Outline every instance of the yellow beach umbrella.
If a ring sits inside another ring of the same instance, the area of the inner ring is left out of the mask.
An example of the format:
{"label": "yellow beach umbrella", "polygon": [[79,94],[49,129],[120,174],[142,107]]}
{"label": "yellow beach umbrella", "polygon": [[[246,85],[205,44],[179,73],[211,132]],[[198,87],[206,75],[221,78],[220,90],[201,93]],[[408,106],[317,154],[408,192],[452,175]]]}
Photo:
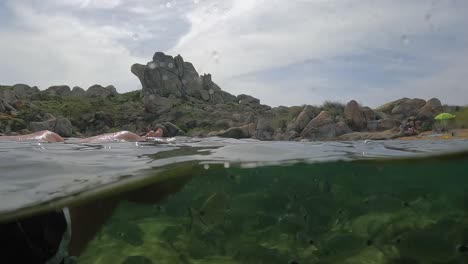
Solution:
{"label": "yellow beach umbrella", "polygon": [[433,119],[438,120],[446,120],[455,118],[456,116],[452,114],[448,113],[442,113],[438,115]]}
{"label": "yellow beach umbrella", "polygon": [[442,123],[445,131],[447,131],[447,124],[448,120],[453,119],[457,116],[454,115],[449,113],[442,113],[438,115],[433,119],[443,122]]}

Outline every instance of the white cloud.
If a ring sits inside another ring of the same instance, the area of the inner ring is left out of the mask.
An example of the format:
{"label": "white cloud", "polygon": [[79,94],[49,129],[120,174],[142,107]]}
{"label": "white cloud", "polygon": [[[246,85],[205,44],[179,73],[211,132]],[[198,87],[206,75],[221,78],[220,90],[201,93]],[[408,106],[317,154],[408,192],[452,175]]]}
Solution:
{"label": "white cloud", "polygon": [[125,29],[115,27],[111,25],[93,26],[87,24],[75,17],[58,14],[57,15],[36,13],[33,8],[15,4],[13,8],[16,16],[26,30],[10,31],[0,30],[0,38],[12,40],[0,42],[0,55],[7,63],[1,63],[0,72],[9,74],[2,77],[2,82],[11,83],[27,83],[33,85],[38,85],[44,88],[56,84],[78,85],[86,88],[95,83],[106,85],[115,83],[121,90],[135,90],[138,86],[137,79],[130,72],[130,65],[142,59],[131,56],[129,50],[117,40],[127,38],[133,34]]}
{"label": "white cloud", "polygon": [[[184,54],[185,58],[204,71],[212,73],[214,80],[219,82],[222,87],[234,87],[237,83],[236,76],[292,64],[311,59],[321,61],[331,60],[337,57],[362,53],[372,49],[397,51],[418,56],[426,49],[427,43],[417,43],[421,39],[437,30],[443,31],[459,22],[463,12],[453,15],[453,9],[448,2],[437,7],[429,2],[403,1],[390,1],[380,2],[362,0],[328,1],[295,1],[231,0],[224,3],[219,12],[212,12],[214,2],[209,2],[187,14],[187,19],[192,23],[191,31],[183,37],[170,52]],[[244,81],[242,92],[260,96],[259,89],[255,89],[256,85],[263,87],[272,87],[263,102],[275,104],[284,95],[277,89],[275,84],[252,80],[249,84]],[[348,81],[338,76],[334,76],[335,80],[331,80],[328,86],[339,85]],[[445,55],[446,50],[441,49],[437,54],[431,54],[434,60]],[[385,68],[395,64],[392,60],[379,67]],[[308,97],[314,100],[315,91],[311,91]],[[406,91],[399,89],[400,98],[404,96]],[[219,58],[212,58],[213,50]],[[311,71],[310,75],[319,74]],[[293,83],[301,83],[297,79]],[[378,95],[370,98],[377,99]],[[308,84],[306,79],[303,84]]]}
{"label": "white cloud", "polygon": [[[467,103],[462,96],[450,96],[439,91],[446,88],[452,91],[467,92],[466,81],[468,35],[463,25],[468,23],[468,4],[449,0],[433,1],[403,1],[344,0],[336,1],[312,0],[108,0],[26,0],[22,1],[7,1],[11,17],[0,30],[0,45],[0,57],[9,64],[0,64],[0,77],[2,84],[25,83],[45,87],[56,84],[78,85],[85,88],[95,83],[115,85],[120,92],[133,90],[139,87],[139,81],[128,70],[134,62],[146,63],[156,51],[162,50],[172,55],[181,54],[187,61],[191,61],[200,73],[211,72],[214,79],[223,89],[235,94],[248,93],[260,98],[264,104],[317,104],[325,100],[343,101],[354,98],[370,106],[405,96],[439,96],[448,102]],[[304,68],[304,61],[312,65]]]}

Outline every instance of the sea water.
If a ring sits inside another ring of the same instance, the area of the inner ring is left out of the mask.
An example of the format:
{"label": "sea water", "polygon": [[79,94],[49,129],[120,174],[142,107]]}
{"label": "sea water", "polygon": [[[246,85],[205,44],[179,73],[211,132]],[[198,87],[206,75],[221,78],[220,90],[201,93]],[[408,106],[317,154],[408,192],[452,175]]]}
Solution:
{"label": "sea water", "polygon": [[136,143],[87,144],[56,144],[0,142],[0,221],[8,221],[67,206],[73,208],[113,198],[116,202],[115,209],[77,259],[78,263],[342,263],[468,263],[468,140],[441,141],[368,141],[346,142],[264,142],[249,140],[179,138],[171,141]]}

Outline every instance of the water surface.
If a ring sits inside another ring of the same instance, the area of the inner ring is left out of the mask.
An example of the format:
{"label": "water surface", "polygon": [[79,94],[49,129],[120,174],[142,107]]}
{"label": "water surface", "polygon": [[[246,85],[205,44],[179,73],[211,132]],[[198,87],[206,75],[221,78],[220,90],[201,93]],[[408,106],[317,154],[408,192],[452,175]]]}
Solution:
{"label": "water surface", "polygon": [[98,199],[107,190],[145,189],[145,185],[158,184],[158,178],[166,177],[177,179],[178,175],[189,174],[190,178],[184,181],[180,190],[156,204],[122,200],[113,214],[79,259],[80,263],[466,263],[467,256],[463,249],[468,243],[468,179],[465,174],[468,169],[467,140],[442,141],[289,142],[263,142],[250,140],[179,138],[169,142],[119,143],[92,145],[75,144],[72,140],[66,144],[0,142],[0,207],[4,220],[16,213],[31,209],[60,207],[77,201],[79,197],[96,191],[91,199]]}

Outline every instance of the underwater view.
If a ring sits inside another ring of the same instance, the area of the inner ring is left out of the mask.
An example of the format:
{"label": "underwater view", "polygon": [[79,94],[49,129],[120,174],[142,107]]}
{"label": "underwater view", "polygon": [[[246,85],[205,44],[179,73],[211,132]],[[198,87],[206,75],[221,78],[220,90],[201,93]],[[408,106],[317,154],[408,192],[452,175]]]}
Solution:
{"label": "underwater view", "polygon": [[[34,215],[67,206],[72,214],[71,226],[96,227],[96,232],[82,248],[79,257],[71,257],[66,263],[325,263],[468,263],[468,159],[466,140],[436,141],[300,142],[269,142],[213,138],[203,139],[178,138],[169,142],[123,143],[78,145],[70,141],[64,144],[21,143],[19,151],[15,142],[2,144],[0,166],[7,169],[12,158],[26,164],[3,176],[0,191],[3,200],[0,221]],[[74,222],[74,212],[84,211],[85,217]],[[110,211],[101,223],[96,225],[104,211]],[[72,163],[79,163],[83,170],[77,170]],[[72,237],[85,235],[72,232]],[[52,166],[47,160],[57,160]]]}

